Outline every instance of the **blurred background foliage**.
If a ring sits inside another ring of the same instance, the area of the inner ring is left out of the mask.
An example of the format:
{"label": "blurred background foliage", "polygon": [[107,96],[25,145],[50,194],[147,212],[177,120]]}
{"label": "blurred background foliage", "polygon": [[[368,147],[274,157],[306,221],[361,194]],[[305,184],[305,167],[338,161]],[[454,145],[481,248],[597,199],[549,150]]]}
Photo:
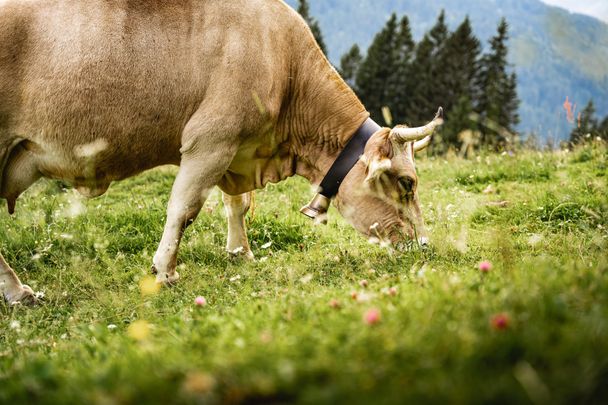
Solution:
{"label": "blurred background foliage", "polygon": [[420,125],[438,105],[444,105],[449,120],[435,140],[433,153],[442,153],[452,148],[464,154],[468,149],[484,146],[499,150],[513,148],[515,144],[526,141],[528,146],[558,146],[561,141],[579,142],[586,139],[607,137],[608,125],[608,86],[608,26],[601,21],[549,6],[537,0],[509,0],[500,2],[477,0],[455,3],[442,0],[418,1],[366,1],[348,2],[339,0],[312,2],[298,0],[287,3],[297,4],[326,53],[378,122],[386,123],[380,109],[389,106],[395,124]]}

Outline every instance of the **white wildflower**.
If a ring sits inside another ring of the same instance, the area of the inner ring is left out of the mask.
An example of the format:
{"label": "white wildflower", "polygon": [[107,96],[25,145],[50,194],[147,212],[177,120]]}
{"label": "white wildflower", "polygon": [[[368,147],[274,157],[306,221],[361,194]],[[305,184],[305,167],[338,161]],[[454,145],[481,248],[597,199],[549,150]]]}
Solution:
{"label": "white wildflower", "polygon": [[535,246],[542,242],[543,238],[542,235],[537,234],[533,234],[529,237],[528,242],[528,244],[531,246]]}

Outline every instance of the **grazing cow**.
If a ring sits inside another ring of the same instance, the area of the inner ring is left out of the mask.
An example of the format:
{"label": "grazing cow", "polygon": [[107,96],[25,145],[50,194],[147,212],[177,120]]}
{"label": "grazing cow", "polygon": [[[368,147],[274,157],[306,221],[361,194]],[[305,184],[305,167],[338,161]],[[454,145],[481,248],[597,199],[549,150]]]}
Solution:
{"label": "grazing cow", "polygon": [[[393,242],[414,237],[426,244],[426,234],[418,201],[414,152],[427,146],[434,128],[443,121],[440,116],[423,128],[381,128],[370,120],[368,112],[323,55],[304,21],[281,0],[0,0],[0,197],[7,200],[8,212],[13,213],[18,196],[41,177],[65,180],[87,197],[101,196],[111,183],[160,165],[171,164],[180,166],[170,197],[165,228],[152,264],[159,282],[171,284],[177,280],[176,263],[179,243],[185,228],[194,220],[213,186],[222,188],[228,219],[228,250],[252,257],[243,219],[249,207],[251,191],[297,174],[326,189],[302,212],[313,217],[323,214],[330,199],[357,230],[370,237],[380,237]],[[21,282],[0,254],[0,290],[8,302],[35,301],[32,290]]]}

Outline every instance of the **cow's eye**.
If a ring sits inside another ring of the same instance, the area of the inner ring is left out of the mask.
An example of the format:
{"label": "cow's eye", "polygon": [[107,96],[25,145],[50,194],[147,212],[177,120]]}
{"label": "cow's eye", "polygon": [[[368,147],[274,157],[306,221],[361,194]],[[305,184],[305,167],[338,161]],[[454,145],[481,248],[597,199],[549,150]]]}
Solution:
{"label": "cow's eye", "polygon": [[402,199],[406,199],[411,198],[415,190],[416,183],[416,179],[408,176],[398,178],[398,183],[399,193]]}

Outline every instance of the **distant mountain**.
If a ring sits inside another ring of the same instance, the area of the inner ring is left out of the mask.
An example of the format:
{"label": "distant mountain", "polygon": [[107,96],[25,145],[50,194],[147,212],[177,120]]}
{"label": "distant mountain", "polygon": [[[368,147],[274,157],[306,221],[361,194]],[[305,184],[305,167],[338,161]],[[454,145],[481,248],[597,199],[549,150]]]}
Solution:
{"label": "distant mountain", "polygon": [[[515,67],[519,80],[519,95],[522,101],[520,112],[522,120],[520,130],[525,133],[536,132],[541,138],[566,139],[572,127],[566,120],[562,105],[567,97],[577,104],[577,111],[582,110],[589,99],[594,98],[599,118],[608,115],[608,25],[591,17],[570,13],[563,9],[547,5],[537,0],[310,0],[312,14],[319,20],[332,62],[337,65],[341,56],[356,42],[365,51],[376,33],[381,29],[392,12],[409,16],[415,37],[419,39],[434,23],[441,9],[445,9],[448,23],[453,30],[468,14],[479,39],[486,45],[489,38],[495,34],[496,27],[501,17],[505,16],[510,26],[510,61]],[[297,0],[286,0],[292,6],[296,6]]]}

